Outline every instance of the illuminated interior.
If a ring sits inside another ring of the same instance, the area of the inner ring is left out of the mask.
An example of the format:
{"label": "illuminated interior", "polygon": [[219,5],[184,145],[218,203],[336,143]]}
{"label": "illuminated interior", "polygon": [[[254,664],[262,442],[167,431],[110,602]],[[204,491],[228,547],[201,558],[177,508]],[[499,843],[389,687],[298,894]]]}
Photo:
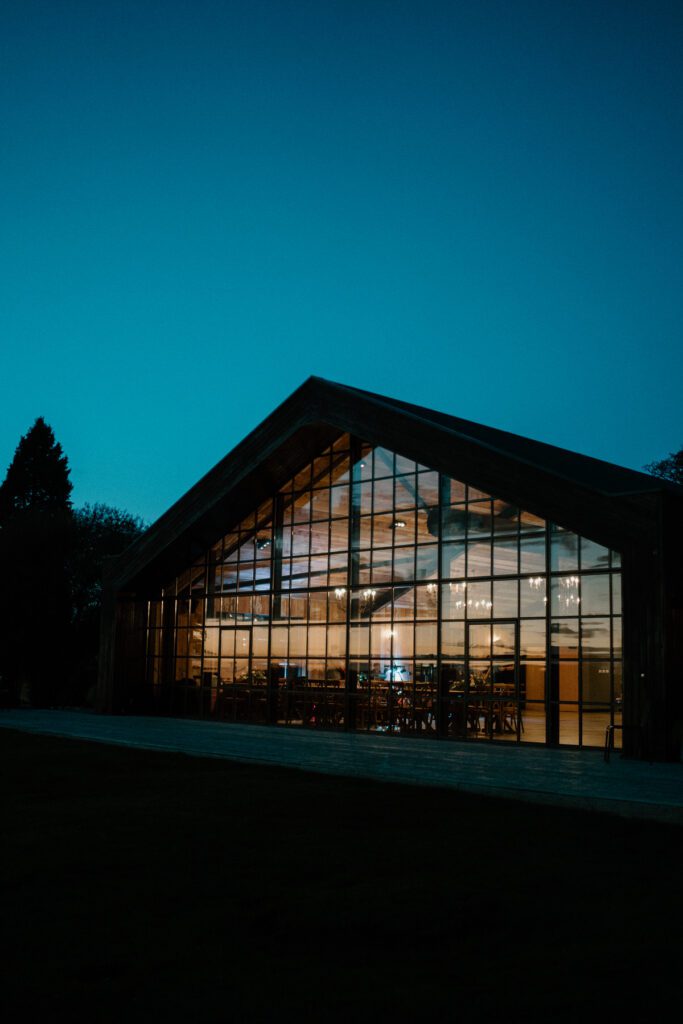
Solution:
{"label": "illuminated interior", "polygon": [[260,506],[235,525],[147,606],[147,696],[157,712],[221,719],[430,737],[439,735],[479,740],[601,746],[607,725],[621,723],[621,573],[618,553],[398,454],[344,435]]}

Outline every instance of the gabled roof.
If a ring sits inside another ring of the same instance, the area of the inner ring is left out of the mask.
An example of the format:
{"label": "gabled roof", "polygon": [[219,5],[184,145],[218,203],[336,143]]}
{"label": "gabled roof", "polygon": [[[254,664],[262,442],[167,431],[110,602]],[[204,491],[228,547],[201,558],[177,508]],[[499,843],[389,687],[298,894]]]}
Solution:
{"label": "gabled roof", "polygon": [[304,464],[344,431],[375,444],[380,444],[613,547],[618,548],[652,533],[654,503],[663,492],[683,497],[683,489],[643,473],[415,405],[311,376],[287,399],[165,513],[108,570],[108,585],[114,589],[139,589],[174,574],[219,537],[254,506],[274,492]]}

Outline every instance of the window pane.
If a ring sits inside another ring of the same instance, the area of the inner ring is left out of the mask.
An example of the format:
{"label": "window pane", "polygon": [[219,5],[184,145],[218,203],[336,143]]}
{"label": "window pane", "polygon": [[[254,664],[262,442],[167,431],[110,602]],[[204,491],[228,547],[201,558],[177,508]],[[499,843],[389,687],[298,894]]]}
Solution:
{"label": "window pane", "polygon": [[451,657],[464,656],[464,622],[444,622],[441,627],[442,657]]}
{"label": "window pane", "polygon": [[494,541],[493,554],[493,573],[496,575],[512,575],[518,573],[518,561],[517,540],[516,536],[511,538],[500,537],[496,537]]}
{"label": "window pane", "polygon": [[546,580],[542,577],[532,577],[532,578],[520,580],[520,612],[522,616],[545,616],[547,607],[546,586]]}
{"label": "window pane", "polygon": [[349,653],[350,657],[359,657],[366,656],[369,652],[369,627],[352,625],[349,634]]}
{"label": "window pane", "polygon": [[464,619],[466,603],[466,583],[458,583],[444,584],[441,589],[442,595],[442,619]]}
{"label": "window pane", "polygon": [[341,517],[344,518],[348,517],[350,505],[350,497],[348,484],[341,486],[334,486],[331,490],[331,514],[333,518]]}
{"label": "window pane", "polygon": [[521,620],[520,625],[520,656],[524,658],[545,658],[546,652],[546,625],[545,620],[535,620]]}
{"label": "window pane", "polygon": [[372,553],[372,583],[390,582],[392,578],[392,551],[390,547],[385,549],[374,549]]}
{"label": "window pane", "polygon": [[551,610],[553,614],[570,614],[577,615],[579,608],[579,581],[578,576],[566,576],[551,580]]}
{"label": "window pane", "polygon": [[518,532],[519,516],[517,507],[500,500],[494,500],[493,505],[493,525],[495,536],[513,536],[516,538]]}
{"label": "window pane", "polygon": [[441,531],[443,540],[455,540],[460,539],[464,541],[466,535],[467,517],[465,510],[463,506],[454,508],[446,508],[442,509],[441,520]]}
{"label": "window pane", "polygon": [[222,630],[221,641],[221,656],[226,657],[231,657],[234,655],[235,647],[235,630]]}
{"label": "window pane", "polygon": [[395,549],[394,556],[394,580],[411,580],[415,578],[415,566],[414,561],[415,555],[415,551],[414,547],[404,547]]}
{"label": "window pane", "polygon": [[304,555],[309,551],[310,541],[310,530],[308,526],[299,525],[292,528],[292,555]]}
{"label": "window pane", "polygon": [[394,620],[399,619],[414,619],[414,591],[412,587],[400,587],[394,589],[393,606],[393,610]]}
{"label": "window pane", "polygon": [[412,624],[406,623],[395,623],[392,629],[385,627],[387,633],[393,634],[393,653],[394,661],[400,661],[404,659],[412,657],[413,651],[413,628]]}
{"label": "window pane", "polygon": [[567,661],[561,663],[553,668],[558,672],[559,680],[559,693],[560,701],[578,701],[579,697],[579,667],[578,662],[571,662]]}
{"label": "window pane", "polygon": [[[327,629],[323,626],[310,626],[308,632],[308,657],[319,658],[324,658],[326,651],[326,641]],[[330,627],[331,630],[336,628]]]}
{"label": "window pane", "polygon": [[314,522],[311,527],[310,548],[311,552],[315,554],[326,554],[329,550],[329,523],[325,522]]}
{"label": "window pane", "polygon": [[444,476],[445,493],[450,504],[454,504],[460,502],[464,502],[466,498],[466,487],[464,483]]}
{"label": "window pane", "polygon": [[610,658],[610,618],[581,618],[581,633],[582,657],[594,658],[599,657]]}
{"label": "window pane", "polygon": [[[521,662],[521,696],[530,701],[543,701],[545,698],[545,676],[546,674],[544,662]],[[545,741],[545,735],[543,735],[541,742]]]}
{"label": "window pane", "polygon": [[612,574],[612,603],[613,614],[617,615],[622,613],[621,575],[620,573]]}
{"label": "window pane", "polygon": [[437,508],[424,508],[417,511],[417,543],[432,543],[439,539],[439,513],[441,511]]}
{"label": "window pane", "polygon": [[[389,544],[393,543],[398,546],[412,545],[415,540],[415,512],[405,512],[397,514],[390,514],[384,521],[386,525],[386,543]],[[375,540],[374,543],[378,544],[380,540]]]}
{"label": "window pane", "polygon": [[330,493],[329,489],[322,489],[313,491],[312,500],[312,511],[311,515],[313,520],[321,520],[329,518],[330,514]]}
{"label": "window pane", "polygon": [[439,491],[438,474],[434,472],[420,472],[417,477],[418,495],[418,504],[425,506],[436,506],[439,502]]}
{"label": "window pane", "polygon": [[395,470],[397,475],[406,473],[415,472],[416,466],[415,462],[401,455],[396,454],[395,459]]}
{"label": "window pane", "polygon": [[214,627],[204,629],[204,652],[205,658],[217,657],[219,652],[219,629]]}
{"label": "window pane", "polygon": [[489,540],[484,540],[480,542],[468,543],[467,562],[467,577],[487,576],[491,575],[491,549]]}
{"label": "window pane", "polygon": [[309,621],[316,622],[324,622],[327,618],[327,595],[324,593],[313,593],[309,594],[308,609],[308,615]]}
{"label": "window pane", "polygon": [[286,628],[274,627],[271,633],[271,657],[279,658],[280,657],[287,657],[288,631]]}
{"label": "window pane", "polygon": [[514,624],[509,624],[495,623],[492,628],[492,654],[495,656],[514,656],[516,652],[516,630]]}
{"label": "window pane", "polygon": [[296,495],[293,502],[292,511],[292,518],[294,523],[300,523],[307,522],[310,518],[310,498],[311,496],[309,490]]}
{"label": "window pane", "polygon": [[438,546],[434,544],[432,545],[421,545],[416,550],[416,564],[415,579],[422,580],[436,578],[438,575]]}
{"label": "window pane", "polygon": [[438,611],[438,590],[436,584],[428,584],[425,586],[418,586],[415,588],[416,610],[416,617],[419,619],[436,619]]}
{"label": "window pane", "polygon": [[[292,589],[299,588],[307,588],[309,584],[309,578],[308,574],[309,562],[308,558],[295,558],[291,560],[291,570],[290,585]],[[283,584],[284,582],[284,572],[283,574]]]}
{"label": "window pane", "polygon": [[340,658],[345,656],[346,650],[346,630],[344,626],[329,626],[327,629],[327,653],[328,657]]}
{"label": "window pane", "polygon": [[424,657],[426,656],[437,657],[437,624],[417,623],[415,629],[415,654]]}
{"label": "window pane", "polygon": [[306,628],[303,626],[291,626],[289,632],[289,658],[305,658],[306,654]]}
{"label": "window pane", "polygon": [[269,630],[267,626],[263,627],[255,627],[253,631],[252,646],[253,655],[256,657],[268,657],[268,642]]}
{"label": "window pane", "polygon": [[392,587],[378,587],[374,589],[375,595],[372,601],[372,614],[373,620],[390,620],[392,616]]}
{"label": "window pane", "polygon": [[520,572],[525,574],[528,573],[541,574],[546,572],[546,549],[545,536],[522,536],[520,539]]}
{"label": "window pane", "polygon": [[610,609],[609,590],[609,574],[603,575],[583,575],[581,579],[581,610],[583,614],[609,614]]}
{"label": "window pane", "polygon": [[465,577],[465,547],[464,543],[456,543],[442,545],[442,575],[444,578]]}
{"label": "window pane", "polygon": [[559,738],[560,744],[567,745],[578,745],[579,741],[579,716],[577,708],[568,707],[560,709],[559,718]]}
{"label": "window pane", "polygon": [[393,480],[390,478],[375,481],[373,490],[374,498],[374,513],[389,511],[393,508]]}
{"label": "window pane", "polygon": [[469,658],[485,658],[490,656],[491,652],[491,626],[487,624],[485,625],[473,625],[469,626]]}
{"label": "window pane", "polygon": [[452,692],[460,692],[464,690],[464,664],[461,662],[452,662],[442,661],[442,680],[446,689]]}
{"label": "window pane", "polygon": [[581,537],[580,540],[581,565],[582,570],[594,568],[609,568],[609,550],[605,547],[585,538]]}
{"label": "window pane", "polygon": [[[609,707],[600,707],[596,705],[587,705],[582,716],[582,743],[584,747],[588,746],[604,748],[606,731],[607,727],[610,723],[610,712]],[[620,746],[621,734],[617,733],[614,738],[615,750]]]}
{"label": "window pane", "polygon": [[413,509],[417,503],[416,479],[414,475],[408,476],[400,476],[395,481],[395,506],[396,511]]}
{"label": "window pane", "polygon": [[551,571],[560,571],[574,570],[578,569],[578,557],[579,539],[576,534],[566,531],[556,525],[551,528]]}
{"label": "window pane", "polygon": [[346,550],[348,547],[348,520],[343,519],[333,520],[330,526],[330,551],[336,551]]}
{"label": "window pane", "polygon": [[585,662],[582,666],[582,682],[583,690],[582,697],[584,702],[608,703],[611,699],[611,678],[609,662]]}
{"label": "window pane", "polygon": [[492,503],[488,501],[474,502],[470,501],[468,505],[467,526],[469,537],[490,536],[492,529]]}
{"label": "window pane", "polygon": [[382,477],[393,476],[394,472],[394,457],[393,453],[386,449],[378,446],[374,451],[374,473],[375,477]]}
{"label": "window pane", "polygon": [[493,582],[493,615],[497,618],[503,618],[507,617],[516,618],[518,614],[518,601],[517,596],[518,588],[518,584],[517,580],[509,580],[502,581],[498,580]]}
{"label": "window pane", "polygon": [[490,618],[492,608],[491,591],[491,584],[487,582],[485,583],[469,583],[467,589],[467,613],[469,618]]}
{"label": "window pane", "polygon": [[579,624],[577,619],[558,619],[551,623],[550,631],[552,652],[554,657],[567,658],[578,658],[579,648]]}

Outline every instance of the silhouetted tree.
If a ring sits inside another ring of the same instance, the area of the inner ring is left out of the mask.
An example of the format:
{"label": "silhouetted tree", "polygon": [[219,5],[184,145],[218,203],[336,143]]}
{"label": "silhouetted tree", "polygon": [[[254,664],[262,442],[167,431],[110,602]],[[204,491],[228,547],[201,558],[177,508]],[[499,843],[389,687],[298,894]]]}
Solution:
{"label": "silhouetted tree", "polygon": [[28,514],[37,514],[60,517],[71,510],[71,497],[72,486],[67,459],[51,428],[40,416],[27,434],[21,437],[5,479],[0,488],[0,528],[13,519]]}
{"label": "silhouetted tree", "polygon": [[656,476],[672,481],[676,483],[683,484],[683,447],[678,452],[670,453],[668,457],[659,461],[653,462],[644,467],[646,471]]}
{"label": "silhouetted tree", "polygon": [[54,703],[61,688],[68,668],[65,656],[68,650],[71,609],[68,561],[72,530],[71,484],[67,459],[52,430],[41,416],[21,439],[0,489],[0,562],[3,568],[3,585],[0,589],[0,673],[16,698],[41,705]]}
{"label": "silhouetted tree", "polygon": [[144,524],[140,518],[104,504],[85,505],[73,513],[73,539],[71,559],[72,647],[68,685],[68,703],[81,704],[90,701],[90,695],[96,683],[103,568],[107,560],[122,553],[144,530]]}

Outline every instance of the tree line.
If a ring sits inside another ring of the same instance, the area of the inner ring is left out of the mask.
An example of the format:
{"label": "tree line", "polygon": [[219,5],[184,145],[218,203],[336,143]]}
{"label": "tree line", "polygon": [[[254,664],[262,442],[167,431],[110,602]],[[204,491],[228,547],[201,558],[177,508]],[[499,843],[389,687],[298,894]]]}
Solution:
{"label": "tree line", "polygon": [[97,675],[102,578],[105,559],[120,554],[145,528],[140,518],[102,503],[73,508],[69,463],[50,426],[40,417],[20,440],[0,490],[0,563],[4,575],[0,589],[0,703],[40,706],[81,706],[92,704]]}

